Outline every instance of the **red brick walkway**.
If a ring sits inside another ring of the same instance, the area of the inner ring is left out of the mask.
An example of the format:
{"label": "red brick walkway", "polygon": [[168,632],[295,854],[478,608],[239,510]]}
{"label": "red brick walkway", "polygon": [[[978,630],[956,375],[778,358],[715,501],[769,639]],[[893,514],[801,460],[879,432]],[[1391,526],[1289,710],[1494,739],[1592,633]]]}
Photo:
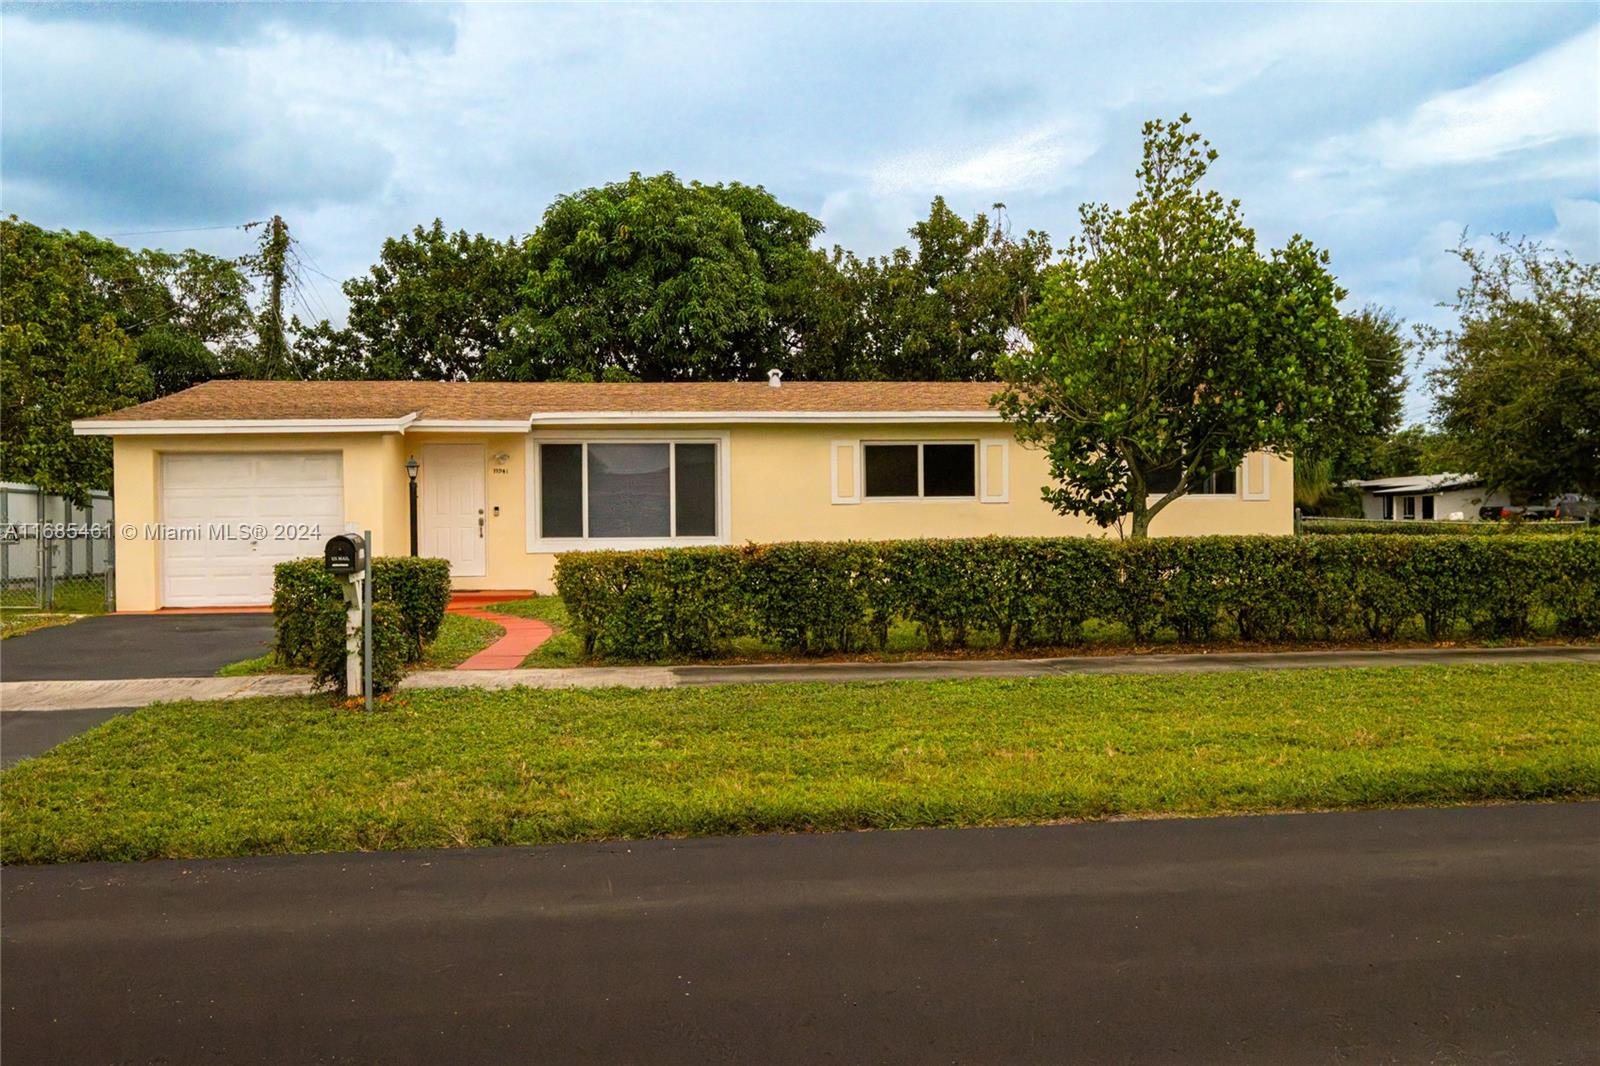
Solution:
{"label": "red brick walkway", "polygon": [[455,668],[458,670],[501,670],[518,668],[526,656],[552,636],[554,632],[547,622],[507,615],[470,607],[451,607],[451,613],[487,620],[505,628],[505,635],[492,645],[474,655]]}

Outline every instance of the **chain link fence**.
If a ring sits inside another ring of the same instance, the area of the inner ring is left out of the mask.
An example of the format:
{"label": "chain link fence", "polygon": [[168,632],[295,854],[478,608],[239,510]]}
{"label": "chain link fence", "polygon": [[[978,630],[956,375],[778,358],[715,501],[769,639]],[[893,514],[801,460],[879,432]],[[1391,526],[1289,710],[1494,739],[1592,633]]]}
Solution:
{"label": "chain link fence", "polygon": [[0,607],[92,614],[114,608],[114,534],[112,501],[108,492],[92,492],[88,507],[78,507],[62,496],[46,493],[34,486],[0,481]]}

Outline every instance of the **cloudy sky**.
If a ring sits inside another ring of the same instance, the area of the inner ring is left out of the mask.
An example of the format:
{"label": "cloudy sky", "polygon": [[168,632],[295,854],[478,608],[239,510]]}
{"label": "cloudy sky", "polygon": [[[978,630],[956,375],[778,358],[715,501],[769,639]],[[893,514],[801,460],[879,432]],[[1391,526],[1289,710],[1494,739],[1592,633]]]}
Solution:
{"label": "cloudy sky", "polygon": [[[723,6],[343,5],[5,5],[0,14],[0,208],[45,226],[88,229],[132,244],[238,253],[248,238],[227,226],[282,213],[318,270],[340,280],[369,266],[383,238],[429,220],[503,236],[529,231],[554,195],[643,171],[759,184],[826,223],[824,239],[869,254],[895,247],[935,193],[969,213],[1003,200],[1015,226],[1069,236],[1081,201],[1128,199],[1142,120],[1188,112],[1221,153],[1213,185],[1240,200],[1264,243],[1302,232],[1327,250],[1353,304],[1383,303],[1412,321],[1433,318],[1460,278],[1447,251],[1463,232],[1534,234],[1594,260],[1600,249],[1600,6],[1577,3],[1449,6]],[[343,315],[337,284],[315,275],[311,309]]]}

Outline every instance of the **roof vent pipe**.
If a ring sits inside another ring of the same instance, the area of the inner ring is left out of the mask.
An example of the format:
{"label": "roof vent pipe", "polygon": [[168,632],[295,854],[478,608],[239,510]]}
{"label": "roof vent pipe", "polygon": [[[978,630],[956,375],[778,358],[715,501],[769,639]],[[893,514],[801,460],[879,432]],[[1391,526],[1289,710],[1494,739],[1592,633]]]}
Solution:
{"label": "roof vent pipe", "polygon": [[781,388],[782,370],[775,368],[768,370],[767,375],[770,388]]}

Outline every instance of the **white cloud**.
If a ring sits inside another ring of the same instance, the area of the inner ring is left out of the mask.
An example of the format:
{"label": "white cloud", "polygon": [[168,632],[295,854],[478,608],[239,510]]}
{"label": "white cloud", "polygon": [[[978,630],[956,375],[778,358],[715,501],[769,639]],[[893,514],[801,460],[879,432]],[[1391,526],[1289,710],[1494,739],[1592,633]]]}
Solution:
{"label": "white cloud", "polygon": [[1419,104],[1405,118],[1380,120],[1359,133],[1325,139],[1313,153],[1317,163],[1311,172],[1375,163],[1393,170],[1492,162],[1508,155],[1576,139],[1593,142],[1600,124],[1600,27],[1593,27],[1527,60],[1466,87],[1440,94]]}
{"label": "white cloud", "polygon": [[1057,122],[1004,139],[976,145],[969,144],[917,149],[884,159],[872,167],[869,174],[873,189],[880,193],[913,192],[986,192],[1047,191],[1064,185],[1072,170],[1094,155],[1101,143],[1096,127],[1088,122]]}
{"label": "white cloud", "polygon": [[1549,242],[1554,249],[1566,251],[1582,261],[1591,262],[1600,261],[1600,199],[1560,199],[1554,205],[1557,227]]}

